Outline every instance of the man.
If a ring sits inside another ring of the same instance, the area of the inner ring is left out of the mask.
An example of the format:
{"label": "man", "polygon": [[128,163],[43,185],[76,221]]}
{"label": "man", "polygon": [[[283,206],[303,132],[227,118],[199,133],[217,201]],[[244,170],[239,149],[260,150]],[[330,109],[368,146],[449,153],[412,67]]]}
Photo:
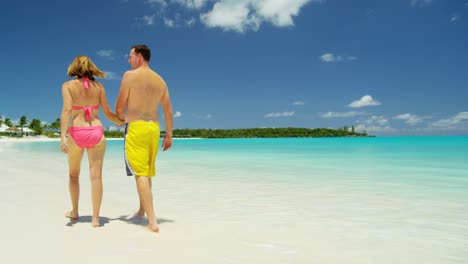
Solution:
{"label": "man", "polygon": [[155,176],[155,163],[160,135],[160,129],[158,119],[158,105],[161,104],[164,113],[165,127],[166,133],[162,143],[163,151],[168,150],[172,144],[173,114],[168,89],[163,79],[155,72],[148,65],[151,55],[150,49],[144,45],[137,45],[132,47],[130,52],[128,61],[131,66],[132,70],[125,72],[121,82],[120,90],[116,104],[116,113],[121,119],[125,118],[126,125],[125,130],[125,158],[128,176],[135,176],[140,203],[140,207],[136,215],[142,217],[146,214],[149,222],[148,228],[154,232],[158,232],[159,228],[156,217],[153,205],[152,186],[151,177]]}

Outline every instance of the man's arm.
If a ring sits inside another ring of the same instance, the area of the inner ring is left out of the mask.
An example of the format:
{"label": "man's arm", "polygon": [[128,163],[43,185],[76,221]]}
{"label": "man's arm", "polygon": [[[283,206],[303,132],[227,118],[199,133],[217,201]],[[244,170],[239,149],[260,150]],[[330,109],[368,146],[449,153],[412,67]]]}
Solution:
{"label": "man's arm", "polygon": [[165,89],[165,93],[164,93],[162,98],[161,99],[161,104],[164,114],[165,126],[166,132],[165,137],[163,140],[163,151],[165,151],[169,149],[172,145],[172,141],[173,119],[172,106],[171,104],[168,87],[166,85]]}
{"label": "man's arm", "polygon": [[129,80],[131,72],[127,71],[128,72],[125,72],[122,78],[120,89],[118,97],[116,101],[115,112],[119,119],[124,120],[124,116],[126,105],[127,107],[127,103],[129,92]]}

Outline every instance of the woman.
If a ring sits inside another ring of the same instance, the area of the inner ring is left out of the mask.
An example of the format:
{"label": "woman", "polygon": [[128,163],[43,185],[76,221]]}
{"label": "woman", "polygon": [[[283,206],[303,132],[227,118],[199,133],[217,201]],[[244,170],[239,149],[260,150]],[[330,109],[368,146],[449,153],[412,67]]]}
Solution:
{"label": "woman", "polygon": [[99,227],[99,214],[102,198],[103,189],[102,184],[102,176],[103,160],[106,147],[106,141],[104,135],[104,129],[98,115],[99,106],[101,106],[104,113],[108,119],[120,126],[123,122],[111,111],[106,98],[105,90],[102,84],[94,80],[94,76],[104,78],[105,74],[95,66],[95,64],[86,56],[77,56],[69,67],[67,75],[76,79],[65,82],[62,87],[63,103],[63,107],[61,117],[61,151],[68,154],[69,174],[69,188],[72,205],[72,210],[64,215],[72,219],[77,219],[79,216],[78,209],[79,191],[79,178],[81,162],[85,148],[87,150],[90,172],[92,191],[92,205],[93,209],[92,222],[93,227]]}

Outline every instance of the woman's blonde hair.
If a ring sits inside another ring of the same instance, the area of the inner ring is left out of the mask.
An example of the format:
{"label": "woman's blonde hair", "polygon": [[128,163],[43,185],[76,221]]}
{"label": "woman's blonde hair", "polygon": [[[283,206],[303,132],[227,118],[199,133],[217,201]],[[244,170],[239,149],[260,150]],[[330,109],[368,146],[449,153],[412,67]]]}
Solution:
{"label": "woman's blonde hair", "polygon": [[92,80],[94,80],[94,76],[105,78],[105,73],[100,70],[91,60],[90,58],[84,55],[80,55],[75,58],[68,68],[67,73],[67,75],[71,77],[75,76],[79,78],[86,77],[87,77]]}

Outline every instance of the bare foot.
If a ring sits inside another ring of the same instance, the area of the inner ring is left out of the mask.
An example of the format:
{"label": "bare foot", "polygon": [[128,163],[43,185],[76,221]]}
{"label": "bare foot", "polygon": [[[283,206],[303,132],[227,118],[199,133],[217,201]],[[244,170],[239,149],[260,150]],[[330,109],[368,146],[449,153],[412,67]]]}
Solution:
{"label": "bare foot", "polygon": [[100,226],[99,218],[95,219],[93,217],[92,223],[92,227],[96,227],[95,228]]}
{"label": "bare foot", "polygon": [[143,212],[137,211],[132,214],[130,214],[125,218],[127,219],[131,219],[135,218],[139,219],[143,219],[145,218],[145,214],[143,210]]}
{"label": "bare foot", "polygon": [[159,231],[159,225],[157,224],[150,224],[147,226],[147,230],[148,229],[153,232],[158,233]]}
{"label": "bare foot", "polygon": [[74,220],[79,218],[79,216],[77,212],[71,211],[66,213],[65,212],[65,217],[69,218]]}

